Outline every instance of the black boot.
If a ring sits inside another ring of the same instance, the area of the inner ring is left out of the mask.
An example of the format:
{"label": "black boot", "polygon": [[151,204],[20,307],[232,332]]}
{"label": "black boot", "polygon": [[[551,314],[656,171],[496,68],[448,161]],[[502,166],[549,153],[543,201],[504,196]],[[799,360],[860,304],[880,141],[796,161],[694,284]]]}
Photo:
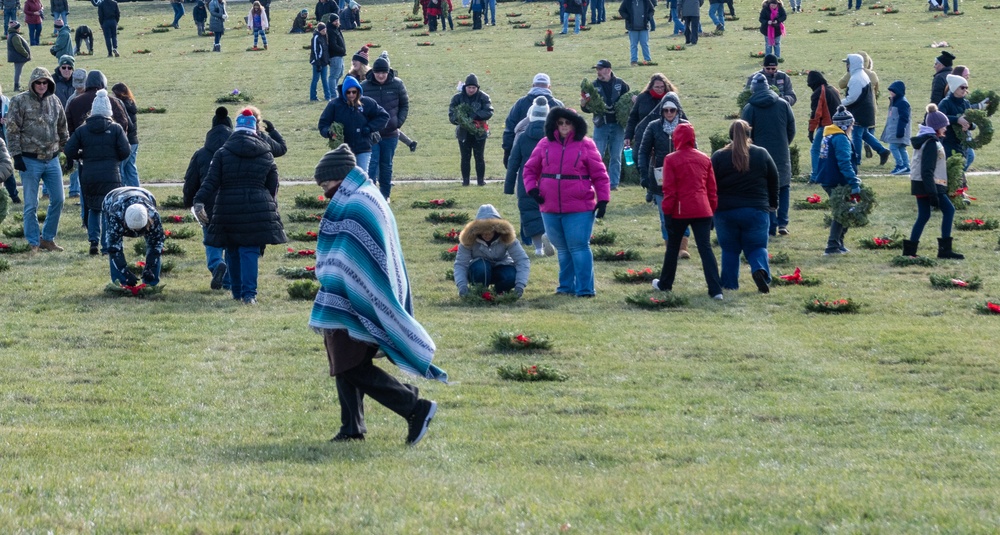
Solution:
{"label": "black boot", "polygon": [[468,178],[463,178],[462,183],[463,186],[469,186],[470,184],[470,179]]}
{"label": "black boot", "polygon": [[903,240],[903,249],[902,256],[912,257],[916,257],[919,244],[919,241]]}
{"label": "black boot", "polygon": [[950,238],[938,238],[938,252],[937,257],[941,259],[950,259],[961,260],[965,258],[964,255],[957,253],[952,250],[952,245],[953,239],[949,237]]}
{"label": "black boot", "polygon": [[480,186],[485,186],[486,184],[484,179],[482,178],[477,178],[477,185]]}

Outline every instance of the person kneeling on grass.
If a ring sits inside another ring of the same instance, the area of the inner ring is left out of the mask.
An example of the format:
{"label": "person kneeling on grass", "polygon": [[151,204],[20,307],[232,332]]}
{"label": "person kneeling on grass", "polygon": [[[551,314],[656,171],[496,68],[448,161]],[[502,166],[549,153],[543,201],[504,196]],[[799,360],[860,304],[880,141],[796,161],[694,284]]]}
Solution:
{"label": "person kneeling on grass", "polygon": [[146,189],[134,187],[120,187],[110,191],[104,199],[102,207],[103,231],[104,245],[108,252],[112,282],[133,287],[139,283],[137,277],[130,272],[123,251],[123,237],[145,237],[146,249],[145,265],[142,272],[142,282],[150,286],[156,286],[159,281],[162,253],[166,239],[154,196]]}
{"label": "person kneeling on grass", "polygon": [[437,402],[419,398],[417,387],[403,384],[374,364],[373,359],[380,350],[404,372],[447,383],[447,373],[431,364],[436,348],[429,335],[413,316],[412,297],[395,218],[380,191],[367,177],[346,144],[341,144],[337,149],[327,152],[316,166],[314,177],[330,201],[320,223],[316,252],[316,277],[321,286],[316,296],[309,323],[310,327],[323,336],[331,374],[336,379],[342,426],[331,442],[360,441],[365,439],[364,399],[367,395],[408,421],[407,445],[415,445],[424,437],[437,409]]}
{"label": "person kneeling on grass", "polygon": [[518,240],[513,225],[501,217],[492,204],[485,204],[480,207],[475,220],[467,224],[460,234],[458,250],[454,266],[454,278],[460,296],[466,295],[469,290],[469,284],[477,284],[486,287],[493,285],[497,294],[513,291],[521,298],[528,281],[530,269],[530,261]]}

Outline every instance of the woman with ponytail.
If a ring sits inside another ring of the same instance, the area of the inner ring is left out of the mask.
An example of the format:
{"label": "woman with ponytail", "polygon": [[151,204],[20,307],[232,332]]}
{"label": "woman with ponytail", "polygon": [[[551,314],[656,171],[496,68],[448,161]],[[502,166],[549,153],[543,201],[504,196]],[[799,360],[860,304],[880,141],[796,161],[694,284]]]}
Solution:
{"label": "woman with ponytail", "polygon": [[754,282],[760,293],[768,293],[770,280],[767,246],[768,242],[769,212],[777,211],[778,199],[778,173],[776,165],[766,150],[750,143],[751,127],[743,120],[732,121],[729,131],[730,144],[712,154],[711,161],[717,184],[718,206],[714,215],[714,221],[721,251],[721,282],[724,289],[738,290],[738,283],[741,251],[746,256]]}

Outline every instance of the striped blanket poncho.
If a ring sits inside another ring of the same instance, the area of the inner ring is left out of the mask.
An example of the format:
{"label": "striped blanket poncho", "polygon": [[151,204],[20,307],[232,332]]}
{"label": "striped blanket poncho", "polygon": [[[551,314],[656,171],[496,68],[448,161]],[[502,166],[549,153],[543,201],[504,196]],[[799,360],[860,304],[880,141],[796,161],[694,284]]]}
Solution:
{"label": "striped blanket poncho", "polygon": [[395,219],[379,190],[366,176],[360,168],[356,167],[347,176],[331,200],[321,221],[316,252],[316,276],[321,286],[314,303],[309,325],[318,332],[329,329],[346,329],[352,339],[379,345],[393,363],[405,372],[427,378],[447,382],[447,373],[431,364],[436,347],[428,334],[412,315],[412,300]]}

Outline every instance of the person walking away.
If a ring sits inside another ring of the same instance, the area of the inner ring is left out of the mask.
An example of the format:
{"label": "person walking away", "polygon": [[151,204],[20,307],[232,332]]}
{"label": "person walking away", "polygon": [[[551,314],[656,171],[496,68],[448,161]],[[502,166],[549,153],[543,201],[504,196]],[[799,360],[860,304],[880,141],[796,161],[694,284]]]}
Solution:
{"label": "person walking away", "polygon": [[254,38],[253,49],[258,49],[258,36],[262,41],[263,46],[266,51],[268,46],[266,33],[269,27],[268,17],[259,1],[254,1],[248,16],[248,23],[252,29]]}
{"label": "person walking away", "polygon": [[[209,172],[194,199],[193,210],[200,222],[207,227],[205,244],[217,247],[225,247],[233,298],[247,305],[257,305],[258,264],[265,246],[286,243],[287,239],[277,207],[278,174],[270,144],[258,134],[256,120],[250,110],[244,109],[238,115],[234,132],[213,157],[209,166]],[[206,204],[212,204],[212,213],[207,213]]]}
{"label": "person walking away", "polygon": [[530,260],[517,239],[513,225],[502,217],[492,204],[485,204],[479,208],[475,220],[467,224],[460,233],[459,244],[453,271],[459,297],[467,295],[470,285],[478,285],[486,289],[491,289],[498,294],[504,294],[512,291],[521,297],[528,282],[530,270]]}
{"label": "person walking away", "polygon": [[[841,104],[832,118],[833,124],[824,128],[820,157],[820,173],[819,182],[828,195],[832,195],[833,188],[847,184],[851,189],[851,200],[857,202],[860,198],[861,179],[857,176],[857,157],[852,155],[856,147],[850,140],[853,128],[857,128],[853,115]],[[823,256],[845,254],[850,252],[843,244],[848,228],[832,218],[828,242]]]}
{"label": "person walking away", "polygon": [[318,101],[317,88],[317,83],[321,81],[325,101],[329,101],[333,98],[331,92],[327,75],[329,60],[327,48],[328,44],[327,37],[327,28],[325,24],[321,22],[316,27],[312,36],[309,61],[312,66],[313,74],[310,86],[310,101]]}
{"label": "person walking away", "polygon": [[759,19],[761,25],[760,31],[764,36],[766,54],[773,54],[780,59],[781,55],[781,38],[785,33],[784,21],[788,17],[781,0],[765,0],[762,6]]}
{"label": "person walking away", "polygon": [[[602,158],[605,153],[609,153],[609,163],[607,169],[610,180],[610,191],[616,191],[620,182],[622,152],[624,148],[624,129],[617,121],[615,110],[618,100],[624,95],[630,91],[629,85],[614,75],[611,64],[606,58],[598,61],[594,68],[597,72],[597,79],[593,82],[598,96],[604,104],[605,112],[593,114],[594,132],[593,140]],[[581,106],[585,106],[593,96],[589,95],[584,95],[581,100]]]}
{"label": "person walking away", "polygon": [[448,383],[447,373],[431,364],[436,348],[428,333],[413,317],[412,292],[402,253],[396,221],[389,206],[355,162],[349,147],[343,145],[326,153],[317,164],[314,176],[329,202],[320,225],[316,249],[316,277],[320,285],[310,317],[309,326],[323,336],[331,376],[335,377],[340,405],[341,427],[331,442],[364,441],[367,430],[364,415],[365,396],[387,407],[407,421],[406,443],[412,447],[423,439],[437,410],[437,402],[421,399],[417,387],[403,384],[374,364],[373,360],[380,349],[388,356],[387,360],[409,374]]}
{"label": "person walking away", "polygon": [[[65,111],[54,93],[55,83],[47,70],[38,66],[32,71],[29,81],[29,90],[12,97],[6,123],[8,147],[16,170],[20,171],[24,196],[23,219],[25,237],[33,251],[41,250],[60,252],[65,250],[55,243],[63,202],[62,170],[57,156],[69,138]],[[39,182],[45,182],[50,194],[49,204],[41,234],[37,217]]]}
{"label": "person walking away", "polygon": [[790,145],[794,138],[796,130],[794,115],[789,105],[770,89],[764,76],[757,73],[751,86],[752,94],[748,104],[744,106],[740,117],[751,126],[751,139],[755,145],[765,149],[769,154],[777,167],[779,179],[779,193],[776,213],[772,213],[769,231],[769,235],[788,235],[791,174]]}
{"label": "person walking away", "polygon": [[555,254],[555,250],[545,234],[545,230],[538,202],[532,197],[528,195],[523,183],[523,168],[538,142],[545,137],[545,121],[550,109],[548,101],[544,95],[538,95],[529,109],[527,115],[517,126],[523,126],[514,138],[508,163],[503,194],[510,195],[515,193],[520,216],[520,234],[523,243],[535,245],[535,256],[551,256]]}
{"label": "person walking away", "polygon": [[845,60],[847,68],[851,75],[842,103],[854,119],[853,126],[852,142],[854,146],[855,167],[860,165],[861,157],[862,143],[866,142],[877,151],[880,157],[880,165],[885,165],[890,155],[889,150],[884,148],[869,130],[875,123],[875,96],[870,79],[863,69],[863,57],[858,54],[849,54]]}
{"label": "person walking away", "polygon": [[171,6],[173,8],[174,18],[172,24],[171,24],[174,29],[179,29],[179,23],[180,19],[184,16],[185,12],[183,5],[183,0],[170,0]]}
{"label": "person walking away", "polygon": [[527,115],[529,110],[538,96],[544,97],[547,103],[547,108],[554,107],[563,107],[563,103],[552,96],[550,76],[545,73],[538,73],[533,77],[532,85],[527,94],[518,99],[511,108],[505,120],[504,131],[502,137],[502,147],[504,152],[503,161],[504,167],[507,168],[509,156],[513,146],[517,126]]}
{"label": "person walking away", "polygon": [[545,137],[536,145],[523,169],[523,182],[528,195],[539,204],[546,234],[556,250],[559,266],[557,294],[589,298],[595,296],[593,257],[590,240],[595,220],[603,218],[610,198],[610,179],[594,140],[586,137],[587,121],[573,110],[566,108],[551,108],[545,122]]}
{"label": "person walking away", "polygon": [[[473,154],[475,158],[475,167],[478,186],[485,186],[485,146],[489,133],[488,121],[492,118],[494,111],[489,95],[481,91],[478,77],[471,72],[459,87],[459,92],[452,97],[449,106],[449,121],[456,126],[455,134],[460,147],[460,167],[463,187],[470,184],[470,164]],[[463,114],[467,109],[468,115]]]}
{"label": "person walking away", "polygon": [[389,123],[389,113],[369,97],[364,96],[361,86],[353,77],[347,77],[344,82],[341,96],[328,102],[319,119],[318,128],[322,137],[332,139],[333,131],[331,127],[334,122],[342,124],[344,140],[354,154],[358,165],[367,170],[370,163],[373,146],[381,141],[380,131]]}
{"label": "person walking away", "polygon": [[941,236],[938,240],[938,258],[962,260],[965,256],[953,251],[953,242],[951,234],[955,209],[948,195],[946,152],[941,140],[951,127],[947,116],[939,111],[936,105],[928,104],[924,124],[920,125],[917,134],[912,141],[914,152],[912,169],[910,173],[911,183],[911,194],[916,197],[918,215],[910,234],[910,239],[903,242],[903,256],[916,257],[922,231],[930,218],[932,208],[937,208],[942,212]]}
{"label": "person walking away", "polygon": [[684,26],[685,45],[697,45],[700,29],[700,8],[703,4],[704,0],[678,0],[678,9],[679,13],[682,18]]}
{"label": "person walking away", "polygon": [[333,99],[340,97],[339,90],[340,80],[344,73],[344,58],[346,55],[346,46],[343,34],[340,28],[340,16],[336,13],[329,13],[329,21],[326,25],[327,49],[329,63],[328,86]]}
{"label": "person walking away", "polygon": [[208,12],[204,0],[197,0],[192,11],[192,17],[195,24],[198,36],[205,36],[205,24],[208,19]]}
{"label": "person walking away", "polygon": [[40,0],[25,0],[24,5],[24,18],[25,22],[28,26],[29,34],[29,42],[31,46],[39,46],[43,20],[43,8]]}
{"label": "person walking away", "polygon": [[117,30],[120,18],[120,12],[118,4],[116,0],[91,0],[98,8],[98,16],[108,53],[108,57],[119,57],[118,49]]}
{"label": "person walking away", "polygon": [[644,62],[651,62],[649,50],[649,35],[650,25],[653,21],[655,9],[652,0],[623,0],[619,9],[619,13],[623,18],[630,42],[630,57],[631,65],[637,65],[638,59],[638,49],[641,45]]}
{"label": "person walking away", "polygon": [[28,42],[21,36],[20,31],[21,26],[15,19],[8,27],[9,32],[7,42],[7,62],[13,64],[14,82],[14,92],[18,93],[24,90],[20,85],[20,79],[24,64],[31,61],[31,51]]}
{"label": "person walking away", "polygon": [[227,5],[225,0],[211,0],[208,6],[208,11],[210,16],[209,29],[214,34],[214,39],[213,52],[221,52],[221,40],[225,31],[225,23],[228,19]]}
{"label": "person walking away", "polygon": [[[128,141],[123,129],[111,119],[112,113],[110,101],[106,90],[100,89],[94,99],[91,113],[84,124],[71,135],[63,150],[69,160],[81,160],[83,164],[79,176],[87,214],[87,226],[90,255],[97,255],[102,235],[101,228],[102,208],[106,195],[113,190],[122,186],[119,170],[122,162],[129,157],[130,150]],[[104,244],[100,247],[106,253],[108,247]]]}
{"label": "person walking away", "polygon": [[126,84],[119,82],[111,88],[114,96],[120,100],[124,107],[130,123],[127,135],[127,139],[130,146],[130,155],[121,162],[120,171],[123,184],[127,186],[139,187],[140,183],[137,165],[138,138],[137,117],[138,113],[134,95]]}
{"label": "person walking away", "polygon": [[[658,104],[659,117],[649,123],[638,146],[637,155],[637,164],[639,168],[641,183],[647,190],[647,196],[656,206],[661,224],[661,233],[665,247],[669,246],[669,230],[666,217],[662,210],[663,193],[662,184],[664,158],[675,150],[674,135],[678,124],[690,124],[684,117],[679,98],[675,93],[667,93]],[[679,244],[678,257],[682,259],[690,258],[688,247],[689,232],[686,228]]]}
{"label": "person walking away", "polygon": [[821,72],[813,70],[808,73],[807,86],[814,91],[811,96],[811,115],[808,127],[808,138],[811,144],[811,164],[810,183],[817,183],[819,174],[819,157],[823,136],[823,129],[832,123],[832,115],[841,104],[840,95],[836,88],[829,84]]}
{"label": "person walking away", "polygon": [[123,237],[143,237],[146,244],[145,264],[141,276],[142,283],[155,287],[159,282],[161,267],[161,258],[166,238],[154,196],[147,189],[128,187],[120,187],[109,192],[104,199],[102,206],[102,213],[104,233],[103,240],[108,252],[111,278],[112,282],[127,286],[136,286],[140,280],[128,270],[128,264],[124,256]]}
{"label": "person walking away", "polygon": [[387,53],[383,53],[374,62],[372,70],[367,74],[366,79],[361,85],[362,92],[372,99],[388,113],[389,117],[387,124],[379,132],[380,141],[372,145],[371,158],[368,167],[368,177],[377,183],[383,196],[389,201],[392,187],[393,165],[394,156],[399,140],[399,130],[408,118],[409,104],[408,93],[402,79],[397,76],[397,72],[391,68]]}
{"label": "person walking away", "polygon": [[[233,126],[226,107],[220,106],[216,110],[212,120],[212,128],[206,133],[204,145],[193,154],[185,175],[183,190],[184,209],[192,209],[194,202],[194,198],[208,174],[209,165],[214,154],[226,141],[231,135]],[[228,266],[225,260],[225,248],[204,244],[206,256],[207,268],[212,275],[210,286],[212,290],[224,289],[229,290],[231,285],[228,273]],[[214,198],[207,198],[205,205],[205,213],[212,213],[214,204]],[[207,227],[202,226],[203,236],[203,244],[207,234]]]}
{"label": "person walking away", "polygon": [[884,129],[880,140],[888,145],[896,165],[890,174],[895,175],[910,175],[909,159],[907,152],[907,143],[910,139],[911,106],[905,96],[905,84],[900,80],[896,80],[889,87],[890,104]]}
{"label": "person walking away", "polygon": [[710,5],[709,16],[713,23],[715,24],[717,32],[725,32],[725,17],[724,12],[725,0],[709,0]]}
{"label": "person walking away", "polygon": [[672,291],[676,270],[680,241],[686,229],[690,227],[696,242],[709,295],[715,300],[722,300],[723,296],[718,267],[710,241],[712,218],[718,203],[716,183],[710,158],[696,149],[695,132],[691,124],[679,124],[674,131],[674,151],[666,156],[663,163],[663,198],[662,209],[667,222],[670,237],[659,278],[652,281],[653,288],[662,291]]}
{"label": "person walking away", "polygon": [[752,279],[760,293],[768,293],[771,279],[767,249],[770,220],[769,214],[778,209],[778,170],[767,150],[750,143],[751,126],[743,120],[735,120],[730,126],[729,133],[730,143],[712,155],[711,160],[717,186],[718,203],[714,216],[714,223],[721,251],[721,284],[724,289],[737,290],[739,286],[740,254],[744,254],[749,265]]}

